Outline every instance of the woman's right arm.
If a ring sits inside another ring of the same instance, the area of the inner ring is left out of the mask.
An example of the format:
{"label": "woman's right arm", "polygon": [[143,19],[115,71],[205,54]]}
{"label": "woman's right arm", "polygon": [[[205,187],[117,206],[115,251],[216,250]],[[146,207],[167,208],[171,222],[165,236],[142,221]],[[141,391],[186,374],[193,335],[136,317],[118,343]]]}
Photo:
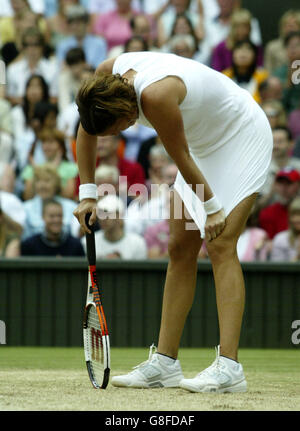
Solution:
{"label": "woman's right arm", "polygon": [[[88,135],[80,124],[78,131],[76,145],[76,154],[81,186],[82,184],[95,184],[96,153],[97,136]],[[92,213],[89,224],[92,225],[96,220],[96,199],[88,198],[81,199],[81,201],[76,209],[75,208],[74,214],[77,218],[84,232],[90,233],[90,231],[86,225],[85,220],[86,213]]]}

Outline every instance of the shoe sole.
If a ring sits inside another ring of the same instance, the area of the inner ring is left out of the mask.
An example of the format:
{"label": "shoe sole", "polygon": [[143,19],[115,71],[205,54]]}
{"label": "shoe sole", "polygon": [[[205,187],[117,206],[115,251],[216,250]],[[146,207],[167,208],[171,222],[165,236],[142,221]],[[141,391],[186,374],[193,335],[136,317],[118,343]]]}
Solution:
{"label": "shoe sole", "polygon": [[182,377],[180,377],[176,383],[168,381],[168,380],[161,382],[163,381],[156,381],[149,383],[142,383],[144,382],[130,384],[126,384],[126,383],[121,381],[117,381],[112,379],[112,385],[116,387],[128,388],[143,389],[167,388],[180,388],[179,383],[182,379]]}
{"label": "shoe sole", "polygon": [[191,392],[200,393],[238,393],[247,392],[247,384],[245,380],[242,381],[232,386],[222,388],[218,388],[213,386],[207,386],[203,388],[199,389],[199,388],[192,384],[186,383],[180,384],[180,388],[185,389]]}

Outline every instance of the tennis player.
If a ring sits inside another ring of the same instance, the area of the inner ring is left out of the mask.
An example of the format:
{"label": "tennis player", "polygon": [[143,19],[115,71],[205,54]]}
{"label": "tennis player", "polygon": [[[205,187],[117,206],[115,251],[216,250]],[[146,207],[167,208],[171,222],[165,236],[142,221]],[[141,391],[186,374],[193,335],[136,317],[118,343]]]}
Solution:
{"label": "tennis player", "polygon": [[[85,232],[90,230],[85,224],[85,213],[92,212],[90,223],[96,221],[96,207],[97,191],[94,181],[96,157],[96,137],[119,134],[137,121],[156,130],[167,151],[178,167],[179,171],[174,186],[173,199],[180,202],[186,212],[180,219],[171,204],[169,251],[169,261],[164,291],[161,325],[157,350],[151,346],[148,360],[126,375],[112,377],[112,384],[116,386],[141,388],[164,387],[181,387],[193,392],[243,392],[248,389],[242,366],[238,361],[238,347],[245,299],[244,280],[236,249],[237,241],[243,229],[257,195],[265,181],[272,152],[272,134],[266,116],[250,95],[225,76],[195,61],[171,54],[139,52],[123,54],[116,58],[104,61],[98,68],[95,76],[83,84],[77,96],[77,102],[81,120],[77,140],[77,156],[81,182],[78,207],[74,212]],[[177,355],[186,318],[193,302],[196,283],[197,257],[204,238],[212,265],[216,291],[220,338],[215,362],[192,379],[184,379]],[[186,229],[191,216],[198,229]],[[201,194],[197,185],[203,185]]]}

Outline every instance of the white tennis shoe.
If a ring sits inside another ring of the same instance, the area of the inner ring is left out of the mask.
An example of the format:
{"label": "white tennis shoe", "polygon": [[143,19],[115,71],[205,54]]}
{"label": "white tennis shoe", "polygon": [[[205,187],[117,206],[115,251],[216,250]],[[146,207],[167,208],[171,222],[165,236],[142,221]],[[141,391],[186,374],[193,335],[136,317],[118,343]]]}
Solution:
{"label": "white tennis shoe", "polygon": [[148,388],[177,387],[179,387],[179,383],[183,378],[183,376],[179,360],[174,361],[172,364],[166,364],[164,359],[157,353],[154,345],[151,345],[148,360],[133,368],[133,371],[125,375],[117,376],[112,377],[112,385],[117,387]]}
{"label": "white tennis shoe", "polygon": [[183,379],[180,383],[181,388],[194,392],[215,392],[219,393],[230,392],[247,392],[247,383],[244,374],[242,365],[239,363],[224,357],[220,356],[220,345],[216,349],[216,358],[212,365],[201,372],[193,379]]}

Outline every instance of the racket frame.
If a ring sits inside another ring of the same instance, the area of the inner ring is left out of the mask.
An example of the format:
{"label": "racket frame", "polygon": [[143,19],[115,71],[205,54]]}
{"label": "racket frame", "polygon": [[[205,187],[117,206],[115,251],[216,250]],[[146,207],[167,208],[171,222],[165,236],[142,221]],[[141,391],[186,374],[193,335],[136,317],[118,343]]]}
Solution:
{"label": "racket frame", "polygon": [[[91,233],[86,233],[86,239],[88,263],[88,286],[86,304],[84,311],[83,326],[83,334],[85,359],[89,377],[92,384],[95,389],[105,389],[108,385],[110,373],[110,348],[109,335],[105,316],[101,300],[97,274],[96,265],[95,240],[94,227],[90,226]],[[104,369],[102,382],[97,382],[93,370],[91,359],[91,353],[88,349],[85,341],[88,336],[88,315],[91,307],[95,307],[99,321],[101,330],[101,338],[100,342],[102,343],[103,351],[103,365]],[[86,223],[88,224],[90,214],[88,214],[86,218]]]}

